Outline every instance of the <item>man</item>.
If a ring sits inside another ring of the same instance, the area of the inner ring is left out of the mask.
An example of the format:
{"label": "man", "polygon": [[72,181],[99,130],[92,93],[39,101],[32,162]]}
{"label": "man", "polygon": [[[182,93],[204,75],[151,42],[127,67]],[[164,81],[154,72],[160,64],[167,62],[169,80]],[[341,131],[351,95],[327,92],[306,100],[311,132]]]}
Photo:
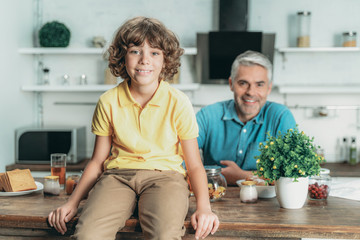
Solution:
{"label": "man", "polygon": [[199,135],[198,140],[199,148],[203,150],[204,165],[222,165],[222,173],[225,177],[229,185],[235,185],[237,180],[252,176],[252,171],[256,169],[256,161],[255,157],[261,153],[258,151],[259,143],[265,141],[267,132],[274,136],[278,135],[279,131],[284,132],[296,126],[295,120],[289,109],[283,105],[268,101],[267,98],[271,91],[272,87],[272,65],[268,58],[260,53],[252,51],[248,51],[239,55],[232,64],[231,75],[229,78],[229,85],[231,90],[234,94],[234,99],[216,103],[203,108],[196,115],[199,128]]}

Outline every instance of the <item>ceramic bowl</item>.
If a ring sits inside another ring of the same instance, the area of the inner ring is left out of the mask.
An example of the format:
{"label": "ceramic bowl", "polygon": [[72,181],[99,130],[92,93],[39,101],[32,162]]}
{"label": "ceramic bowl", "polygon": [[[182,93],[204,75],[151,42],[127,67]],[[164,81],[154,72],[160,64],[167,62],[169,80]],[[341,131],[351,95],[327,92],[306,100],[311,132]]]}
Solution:
{"label": "ceramic bowl", "polygon": [[[261,198],[272,198],[276,196],[275,190],[275,186],[270,186],[256,185],[256,188],[258,193],[258,197]],[[241,183],[246,180],[241,179],[243,180],[237,180],[236,182],[239,187],[241,187]]]}

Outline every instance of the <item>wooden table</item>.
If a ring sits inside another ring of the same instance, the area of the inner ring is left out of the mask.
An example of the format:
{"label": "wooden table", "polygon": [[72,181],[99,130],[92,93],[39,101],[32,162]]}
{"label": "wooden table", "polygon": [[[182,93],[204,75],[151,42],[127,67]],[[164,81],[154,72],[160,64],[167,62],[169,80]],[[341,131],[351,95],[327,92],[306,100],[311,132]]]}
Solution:
{"label": "wooden table", "polygon": [[[206,239],[281,239],[318,238],[335,238],[360,239],[360,202],[338,198],[331,197],[326,201],[308,201],[302,209],[292,210],[280,208],[276,198],[268,199],[260,199],[254,204],[244,204],[239,201],[239,187],[229,187],[225,196],[222,200],[211,204],[214,212],[218,215],[221,222],[218,232],[213,236]],[[56,197],[46,197],[40,192],[16,197],[0,197],[0,239],[29,239],[20,237],[15,238],[10,236],[35,236],[31,239],[47,239],[56,237],[56,239],[68,239],[69,235],[61,236],[47,224],[47,215],[52,209],[65,203],[68,197],[64,193]],[[142,239],[139,221],[132,217],[126,223],[126,227],[118,233],[117,239]],[[187,232],[184,239],[194,239],[194,232],[190,223],[190,216],[195,210],[195,199],[191,196],[189,212],[185,222]],[[73,233],[79,214],[68,224],[69,233]],[[81,208],[86,200],[82,200],[80,207]]]}
{"label": "wooden table", "polygon": [[[360,177],[360,163],[359,163],[355,165],[351,165],[347,163],[324,163],[321,167],[327,168],[331,170],[331,174],[329,174],[333,177]],[[12,164],[6,166],[6,171],[8,171],[16,169],[29,169],[33,172],[34,171],[49,171],[50,173],[50,164]],[[69,172],[73,171],[75,172],[79,172],[84,170],[89,160],[90,159],[86,159],[76,164],[68,164],[67,167],[67,171]]]}

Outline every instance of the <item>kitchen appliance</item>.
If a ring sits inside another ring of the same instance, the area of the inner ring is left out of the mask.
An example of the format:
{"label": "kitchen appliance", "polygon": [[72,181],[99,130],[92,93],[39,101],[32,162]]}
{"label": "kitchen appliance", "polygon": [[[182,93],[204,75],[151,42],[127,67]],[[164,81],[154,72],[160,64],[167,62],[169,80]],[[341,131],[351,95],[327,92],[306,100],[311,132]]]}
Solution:
{"label": "kitchen appliance", "polygon": [[210,84],[228,84],[228,79],[230,75],[232,63],[238,55],[248,50],[251,50],[263,53],[265,55],[273,62],[275,39],[275,34],[273,33],[254,32],[236,31],[219,31],[221,32],[197,33],[197,48],[198,52],[196,56],[196,64],[197,78],[201,83]]}
{"label": "kitchen appliance", "polygon": [[219,9],[219,31],[214,32],[202,33],[197,33],[197,45],[196,66],[197,82],[208,84],[228,84],[232,63],[238,55],[248,50],[251,50],[263,53],[273,62],[275,39],[275,33],[252,32],[248,32],[249,4],[249,0],[220,0],[218,5]]}
{"label": "kitchen appliance", "polygon": [[74,164],[79,162],[86,158],[86,126],[63,126],[41,127],[36,127],[30,126],[16,129],[15,132],[15,163],[34,164],[50,164],[50,155],[53,153],[63,153],[67,154],[67,164]]}

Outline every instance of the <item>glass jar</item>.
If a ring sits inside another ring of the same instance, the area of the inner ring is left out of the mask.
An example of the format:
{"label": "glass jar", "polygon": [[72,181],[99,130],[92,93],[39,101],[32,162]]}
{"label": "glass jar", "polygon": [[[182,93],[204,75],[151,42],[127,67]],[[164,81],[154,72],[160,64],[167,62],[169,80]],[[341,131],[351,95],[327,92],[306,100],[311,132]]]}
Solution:
{"label": "glass jar", "polygon": [[49,74],[50,70],[48,68],[44,68],[43,71],[43,84],[45,85],[49,85],[50,83]]}
{"label": "glass jar", "polygon": [[352,165],[356,165],[357,163],[357,152],[356,137],[352,137],[351,140],[351,142],[349,150],[349,164]]}
{"label": "glass jar", "polygon": [[80,85],[87,85],[87,76],[84,74],[83,73],[80,77]]}
{"label": "glass jar", "polygon": [[66,194],[70,195],[76,187],[80,179],[80,176],[78,175],[71,175],[67,177],[66,184]]}
{"label": "glass jar", "polygon": [[241,182],[240,198],[241,202],[246,203],[253,203],[257,202],[258,196],[257,190],[256,187],[256,182],[254,181],[245,181]]}
{"label": "glass jar", "polygon": [[297,13],[298,26],[297,43],[297,47],[310,47],[310,36],[311,16],[311,12],[307,11],[302,11]]}
{"label": "glass jar", "polygon": [[59,176],[46,176],[44,179],[44,190],[43,188],[44,195],[59,195],[60,193],[60,189]]}
{"label": "glass jar", "polygon": [[226,192],[227,184],[225,177],[221,174],[221,167],[219,166],[213,165],[215,166],[205,166],[205,170],[207,175],[208,185],[209,194],[210,202],[214,202],[219,200],[224,196]]}
{"label": "glass jar", "polygon": [[309,199],[314,200],[326,200],[329,195],[331,182],[330,171],[329,169],[321,168],[320,170],[320,174],[317,176],[311,176],[309,179],[308,195]]}
{"label": "glass jar", "polygon": [[352,31],[348,32],[344,32],[343,35],[343,47],[356,47],[357,43],[356,40],[357,42],[357,33]]}

